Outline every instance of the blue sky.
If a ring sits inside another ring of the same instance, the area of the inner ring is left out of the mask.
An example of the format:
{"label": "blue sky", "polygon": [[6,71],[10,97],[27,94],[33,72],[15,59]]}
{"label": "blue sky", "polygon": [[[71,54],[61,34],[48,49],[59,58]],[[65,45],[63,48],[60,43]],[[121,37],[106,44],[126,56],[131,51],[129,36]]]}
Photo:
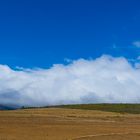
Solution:
{"label": "blue sky", "polygon": [[136,59],[140,54],[140,50],[139,45],[136,45],[136,40],[139,44],[140,36],[140,1],[138,0],[95,0],[26,0],[6,0],[4,1],[0,1],[0,64],[5,64],[11,67],[19,66],[22,67],[40,67],[45,68],[57,63],[64,63],[66,58],[70,59],[89,58],[95,58],[99,57],[104,54],[108,54],[114,56],[123,56],[129,59]]}

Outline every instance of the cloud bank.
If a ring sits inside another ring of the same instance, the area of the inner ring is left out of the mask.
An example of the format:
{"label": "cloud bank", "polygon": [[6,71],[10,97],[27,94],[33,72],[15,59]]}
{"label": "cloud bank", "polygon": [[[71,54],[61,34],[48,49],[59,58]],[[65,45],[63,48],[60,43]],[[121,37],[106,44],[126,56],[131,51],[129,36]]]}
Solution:
{"label": "cloud bank", "polygon": [[131,65],[126,59],[122,57],[116,58],[109,56],[105,55],[101,57],[94,60],[89,60],[81,59],[74,61],[67,65],[58,64],[49,69],[26,69],[14,70],[9,67],[5,65],[0,65],[0,104],[20,105],[31,106],[39,106],[50,105],[84,103],[140,103],[140,69],[136,67]]}

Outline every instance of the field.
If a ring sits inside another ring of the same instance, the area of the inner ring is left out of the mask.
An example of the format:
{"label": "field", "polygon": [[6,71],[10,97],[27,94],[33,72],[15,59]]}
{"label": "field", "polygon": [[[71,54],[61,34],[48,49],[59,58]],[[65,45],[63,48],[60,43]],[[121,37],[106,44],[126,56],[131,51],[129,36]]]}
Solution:
{"label": "field", "polygon": [[97,110],[109,112],[125,113],[138,114],[140,114],[140,104],[78,104],[74,105],[68,105],[54,106],[60,108],[74,109],[78,109],[91,110]]}
{"label": "field", "polygon": [[[72,106],[61,106],[53,108],[49,108],[23,109],[7,111],[0,111],[0,140],[113,140],[140,140],[140,122],[139,105],[134,106],[128,105],[129,109],[126,108],[126,105],[89,105],[74,105]],[[70,109],[74,107],[76,109]],[[113,110],[114,107],[114,112]]]}

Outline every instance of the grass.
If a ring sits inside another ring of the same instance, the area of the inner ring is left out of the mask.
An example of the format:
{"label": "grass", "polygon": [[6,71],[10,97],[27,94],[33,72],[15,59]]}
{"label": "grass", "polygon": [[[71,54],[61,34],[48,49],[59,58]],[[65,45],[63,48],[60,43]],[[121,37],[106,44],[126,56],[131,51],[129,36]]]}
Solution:
{"label": "grass", "polygon": [[[32,109],[20,109],[8,111],[0,111],[0,140],[37,140],[79,140],[91,139],[98,140],[116,140],[120,139],[127,140],[140,140],[140,115],[121,114],[109,112],[99,111],[82,110],[78,109],[56,108],[36,108]],[[132,133],[128,135],[125,133]],[[103,106],[101,103],[99,106]],[[122,136],[118,136],[119,133]],[[101,136],[106,135],[108,136]],[[86,106],[88,105],[83,105]]]}
{"label": "grass", "polygon": [[140,104],[77,104],[73,105],[62,105],[54,106],[38,107],[23,107],[23,109],[28,109],[43,108],[55,108],[53,107],[58,108],[73,109],[77,109],[92,110],[97,110],[110,112],[125,113],[136,114],[140,114]]}
{"label": "grass", "polygon": [[74,105],[66,105],[54,106],[59,108],[74,109],[78,109],[91,110],[95,110],[106,111],[111,112],[124,113],[139,114],[140,114],[140,104],[78,104]]}

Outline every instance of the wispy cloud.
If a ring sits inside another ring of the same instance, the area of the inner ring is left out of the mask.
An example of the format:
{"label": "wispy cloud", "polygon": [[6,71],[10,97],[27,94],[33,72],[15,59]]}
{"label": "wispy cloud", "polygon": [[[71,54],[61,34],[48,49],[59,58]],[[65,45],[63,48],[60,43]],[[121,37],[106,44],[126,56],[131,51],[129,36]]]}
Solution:
{"label": "wispy cloud", "polygon": [[67,65],[59,64],[61,65],[55,65],[49,69],[24,69],[14,70],[5,65],[0,65],[0,104],[10,104],[34,106],[53,105],[60,104],[83,103],[115,103],[119,102],[128,103],[140,103],[140,69],[137,63],[137,67],[133,67],[126,59],[122,57],[116,58],[109,56],[103,56],[94,60],[89,60],[81,59],[74,61]]}
{"label": "wispy cloud", "polygon": [[134,46],[138,48],[140,48],[140,41],[136,41],[132,43],[133,45]]}
{"label": "wispy cloud", "polygon": [[138,55],[137,60],[140,60],[140,56],[139,57]]}
{"label": "wispy cloud", "polygon": [[114,50],[115,48],[116,50],[117,46],[114,42],[113,47]]}

